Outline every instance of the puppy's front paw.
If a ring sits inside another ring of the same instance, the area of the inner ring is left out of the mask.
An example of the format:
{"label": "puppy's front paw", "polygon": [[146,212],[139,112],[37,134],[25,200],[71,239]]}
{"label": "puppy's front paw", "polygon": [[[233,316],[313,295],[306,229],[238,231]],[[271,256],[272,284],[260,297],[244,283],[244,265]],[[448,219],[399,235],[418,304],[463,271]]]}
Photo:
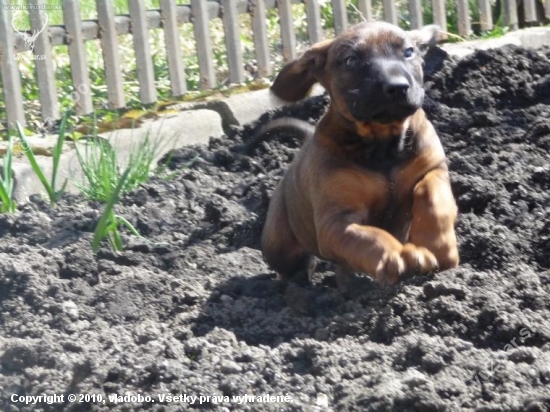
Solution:
{"label": "puppy's front paw", "polygon": [[418,247],[410,243],[406,243],[403,247],[401,251],[393,251],[385,255],[385,256],[379,264],[376,271],[376,280],[381,284],[394,284],[405,274],[424,274],[438,269],[438,262],[434,255],[427,249],[423,247]]}
{"label": "puppy's front paw", "polygon": [[445,246],[439,248],[436,253],[438,260],[440,269],[443,270],[454,268],[458,266],[459,262],[459,258],[458,249],[456,243],[456,238],[453,231],[451,241],[443,243]]}
{"label": "puppy's front paw", "polygon": [[375,277],[378,283],[382,285],[393,284],[397,282],[402,274],[405,272],[406,266],[405,262],[401,256],[400,251],[393,251],[386,254],[382,259],[378,265],[376,270]]}
{"label": "puppy's front paw", "polygon": [[410,236],[410,242],[420,248],[429,250],[437,260],[439,269],[444,270],[457,267],[459,262],[459,257],[455,232],[451,229],[440,233],[435,232],[427,233],[417,233],[417,231]]}
{"label": "puppy's front paw", "polygon": [[406,263],[407,268],[406,272],[409,273],[425,274],[438,269],[439,265],[437,260],[433,253],[424,247],[416,246],[410,242],[404,245],[401,255]]}

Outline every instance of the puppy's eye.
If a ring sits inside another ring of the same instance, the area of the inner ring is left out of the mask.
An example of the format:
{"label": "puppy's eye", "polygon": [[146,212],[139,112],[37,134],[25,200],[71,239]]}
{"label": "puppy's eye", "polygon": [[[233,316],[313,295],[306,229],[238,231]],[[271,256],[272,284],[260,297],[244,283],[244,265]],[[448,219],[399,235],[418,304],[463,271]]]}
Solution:
{"label": "puppy's eye", "polygon": [[408,47],[410,48],[405,49],[404,53],[404,57],[407,58],[411,58],[414,54],[414,48],[412,47]]}
{"label": "puppy's eye", "polygon": [[345,58],[345,63],[347,67],[352,68],[354,68],[358,66],[359,65],[359,61],[356,57],[352,56]]}

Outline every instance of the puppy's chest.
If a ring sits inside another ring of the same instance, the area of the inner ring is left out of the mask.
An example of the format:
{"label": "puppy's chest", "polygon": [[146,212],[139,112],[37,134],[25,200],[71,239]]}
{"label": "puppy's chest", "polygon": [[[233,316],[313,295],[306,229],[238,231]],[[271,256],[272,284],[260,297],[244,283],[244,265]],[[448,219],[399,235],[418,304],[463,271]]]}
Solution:
{"label": "puppy's chest", "polygon": [[389,174],[375,174],[378,180],[377,184],[371,186],[369,181],[364,187],[363,198],[365,202],[363,206],[364,219],[362,223],[370,225],[386,230],[401,241],[404,241],[412,216],[413,193],[414,187],[408,179],[400,179],[400,169],[396,168],[391,170]]}
{"label": "puppy's chest", "polygon": [[408,132],[401,136],[392,136],[380,139],[363,138],[354,136],[347,141],[343,146],[346,157],[362,169],[382,175],[389,181],[394,180],[398,170],[415,157],[416,153],[415,145],[412,137]]}
{"label": "puppy's chest", "polygon": [[402,136],[376,141],[367,141],[363,140],[348,148],[349,157],[364,173],[364,178],[362,186],[362,194],[365,216],[368,224],[385,229],[400,239],[407,229],[407,222],[411,219],[412,202],[414,183],[418,180],[416,176],[410,176],[416,172],[406,167],[417,157],[415,144],[409,136]]}

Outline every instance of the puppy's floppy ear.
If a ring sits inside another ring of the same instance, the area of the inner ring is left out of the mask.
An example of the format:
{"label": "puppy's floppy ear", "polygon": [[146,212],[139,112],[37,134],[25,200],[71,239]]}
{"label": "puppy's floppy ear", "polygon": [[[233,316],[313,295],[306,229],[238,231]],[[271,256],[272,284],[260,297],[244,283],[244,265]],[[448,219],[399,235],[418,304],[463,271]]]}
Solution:
{"label": "puppy's floppy ear", "polygon": [[431,25],[427,25],[420,29],[409,31],[407,32],[408,36],[412,39],[422,54],[426,53],[430,46],[435,46],[439,41],[443,40],[443,33],[438,25],[433,24]]}
{"label": "puppy's floppy ear", "polygon": [[277,76],[271,87],[271,91],[279,98],[289,102],[297,101],[305,97],[311,88],[315,83],[320,81],[323,76],[328,53],[333,40],[325,40],[314,45],[310,48],[299,58],[287,64]]}

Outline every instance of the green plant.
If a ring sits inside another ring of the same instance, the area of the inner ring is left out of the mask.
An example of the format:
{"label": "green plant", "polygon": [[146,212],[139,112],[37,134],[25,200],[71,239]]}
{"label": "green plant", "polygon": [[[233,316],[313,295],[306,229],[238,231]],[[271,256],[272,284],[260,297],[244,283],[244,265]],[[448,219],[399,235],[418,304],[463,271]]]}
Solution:
{"label": "green plant", "polygon": [[66,114],[62,117],[58,139],[52,153],[53,165],[52,175],[49,182],[40,166],[39,166],[34,154],[32,148],[27,139],[25,131],[19,122],[16,123],[16,126],[23,151],[27,157],[33,170],[45,188],[52,206],[54,206],[64,192],[67,183],[66,179],[60,190],[56,190],[56,183],[60,159],[63,149],[65,138],[67,124],[68,114]]}
{"label": "green plant", "polygon": [[95,254],[99,249],[100,243],[106,238],[108,238],[111,246],[115,251],[122,251],[124,246],[119,230],[119,226],[122,225],[126,227],[131,233],[143,239],[139,234],[133,225],[121,216],[114,213],[114,207],[125,184],[131,173],[130,166],[121,176],[115,188],[108,195],[105,209],[95,229],[92,244],[92,248]]}
{"label": "green plant", "polygon": [[509,31],[509,27],[495,26],[492,30],[483,33],[481,37],[483,39],[489,39],[501,37],[508,33]]}
{"label": "green plant", "polygon": [[2,213],[11,212],[9,213],[15,212],[16,204],[12,197],[14,185],[14,180],[12,168],[13,144],[13,138],[10,133],[8,140],[8,145],[3,160],[3,172],[1,177],[0,175],[0,199],[1,203],[0,210]]}
{"label": "green plant", "polygon": [[[96,132],[83,154],[77,145],[77,156],[85,178],[85,184],[76,183],[77,186],[88,199],[106,202],[114,188],[118,186],[122,178],[117,153],[108,140],[98,137]],[[159,145],[153,144],[148,134],[142,143],[131,147],[127,170],[128,174],[121,188],[122,193],[126,193],[136,188],[141,184],[148,181],[154,160],[160,149]]]}

